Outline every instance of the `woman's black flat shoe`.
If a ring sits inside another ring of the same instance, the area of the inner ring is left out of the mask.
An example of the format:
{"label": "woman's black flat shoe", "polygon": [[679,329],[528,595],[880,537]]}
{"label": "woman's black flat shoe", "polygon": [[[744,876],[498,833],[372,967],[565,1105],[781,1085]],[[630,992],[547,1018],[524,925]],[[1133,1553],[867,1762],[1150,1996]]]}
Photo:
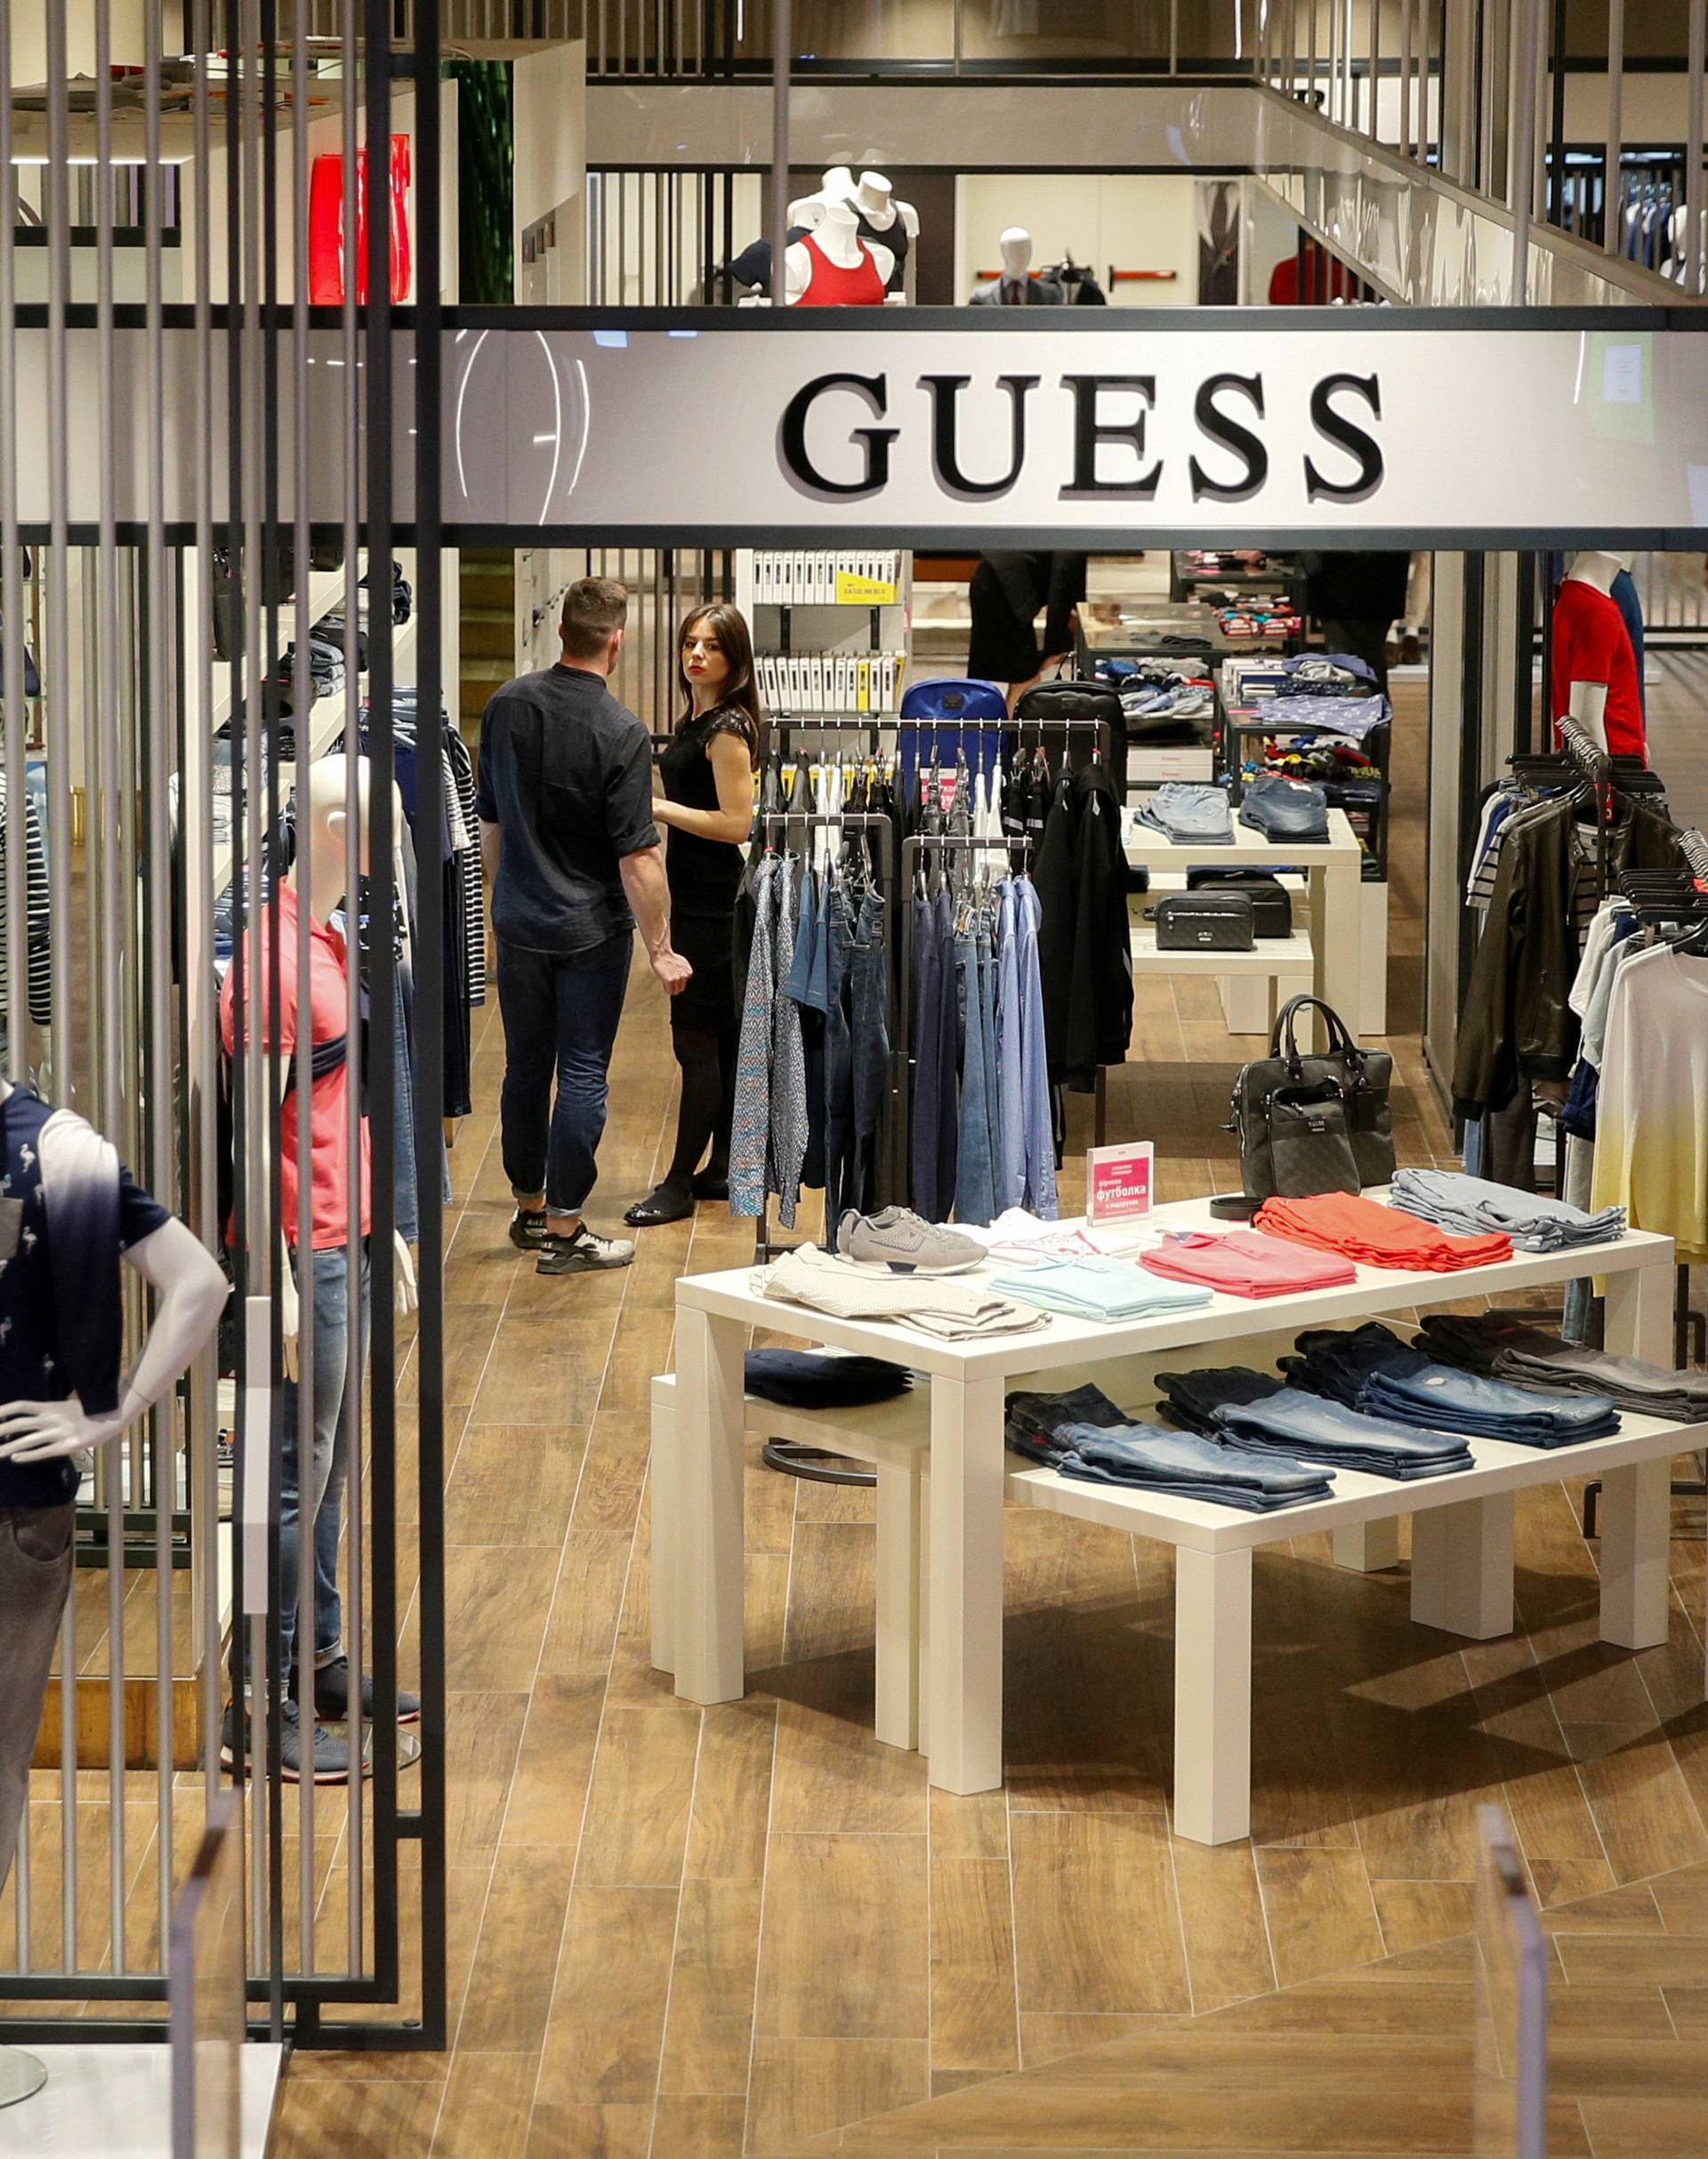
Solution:
{"label": "woman's black flat shoe", "polygon": [[695,1203],[691,1196],[678,1199],[673,1196],[655,1191],[626,1211],[623,1218],[626,1225],[638,1228],[658,1226],[689,1218],[695,1211]]}

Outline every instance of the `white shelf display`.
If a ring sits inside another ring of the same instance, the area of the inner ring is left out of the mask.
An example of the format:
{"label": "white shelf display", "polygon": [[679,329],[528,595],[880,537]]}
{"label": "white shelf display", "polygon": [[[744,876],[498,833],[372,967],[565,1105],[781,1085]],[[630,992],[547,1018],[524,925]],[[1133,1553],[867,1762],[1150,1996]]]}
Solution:
{"label": "white shelf display", "polygon": [[897,721],[911,654],[911,554],[897,550],[737,550],[736,560],[736,601],[750,623],[761,703],[769,719],[807,725],[814,721]]}

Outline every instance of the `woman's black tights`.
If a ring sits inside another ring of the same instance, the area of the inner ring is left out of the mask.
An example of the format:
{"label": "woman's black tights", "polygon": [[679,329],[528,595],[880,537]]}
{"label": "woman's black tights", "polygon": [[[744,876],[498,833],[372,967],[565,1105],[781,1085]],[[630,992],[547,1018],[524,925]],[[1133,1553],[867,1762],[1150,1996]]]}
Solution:
{"label": "woman's black tights", "polygon": [[681,1075],[677,1135],[673,1160],[659,1189],[676,1197],[686,1197],[691,1191],[696,1172],[709,1144],[712,1151],[702,1181],[727,1180],[739,1021],[733,1015],[727,1027],[672,1027],[673,1046]]}

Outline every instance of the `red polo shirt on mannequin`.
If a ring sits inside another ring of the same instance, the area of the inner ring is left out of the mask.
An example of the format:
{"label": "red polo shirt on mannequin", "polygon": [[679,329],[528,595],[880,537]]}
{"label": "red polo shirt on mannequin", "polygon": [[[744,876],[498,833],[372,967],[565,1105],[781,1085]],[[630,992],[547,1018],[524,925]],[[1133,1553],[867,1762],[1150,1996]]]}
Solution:
{"label": "red polo shirt on mannequin", "polygon": [[1555,722],[1569,715],[1572,684],[1575,682],[1606,683],[1605,732],[1609,753],[1646,758],[1646,738],[1640,690],[1630,635],[1617,604],[1598,588],[1580,579],[1567,578],[1559,588],[1552,620],[1551,651],[1551,716]]}

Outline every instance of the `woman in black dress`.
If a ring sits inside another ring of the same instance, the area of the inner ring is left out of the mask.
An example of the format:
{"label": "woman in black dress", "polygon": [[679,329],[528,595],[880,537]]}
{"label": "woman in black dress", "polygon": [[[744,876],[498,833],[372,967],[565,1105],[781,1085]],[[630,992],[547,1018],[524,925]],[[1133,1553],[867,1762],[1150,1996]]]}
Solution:
{"label": "woman in black dress", "polygon": [[659,761],[664,799],[654,801],[655,819],[671,829],[665,853],[673,943],[692,965],[692,979],[670,1004],[673,1046],[681,1075],[677,1138],[672,1163],[658,1188],[626,1212],[628,1225],[646,1228],[690,1215],[697,1199],[727,1199],[729,1140],[740,1018],[733,983],[733,916],[753,812],[753,774],[759,763],[761,721],[748,626],[737,608],[720,603],[697,609],[683,624],[679,641],[679,680],[684,704],[673,737]]}

